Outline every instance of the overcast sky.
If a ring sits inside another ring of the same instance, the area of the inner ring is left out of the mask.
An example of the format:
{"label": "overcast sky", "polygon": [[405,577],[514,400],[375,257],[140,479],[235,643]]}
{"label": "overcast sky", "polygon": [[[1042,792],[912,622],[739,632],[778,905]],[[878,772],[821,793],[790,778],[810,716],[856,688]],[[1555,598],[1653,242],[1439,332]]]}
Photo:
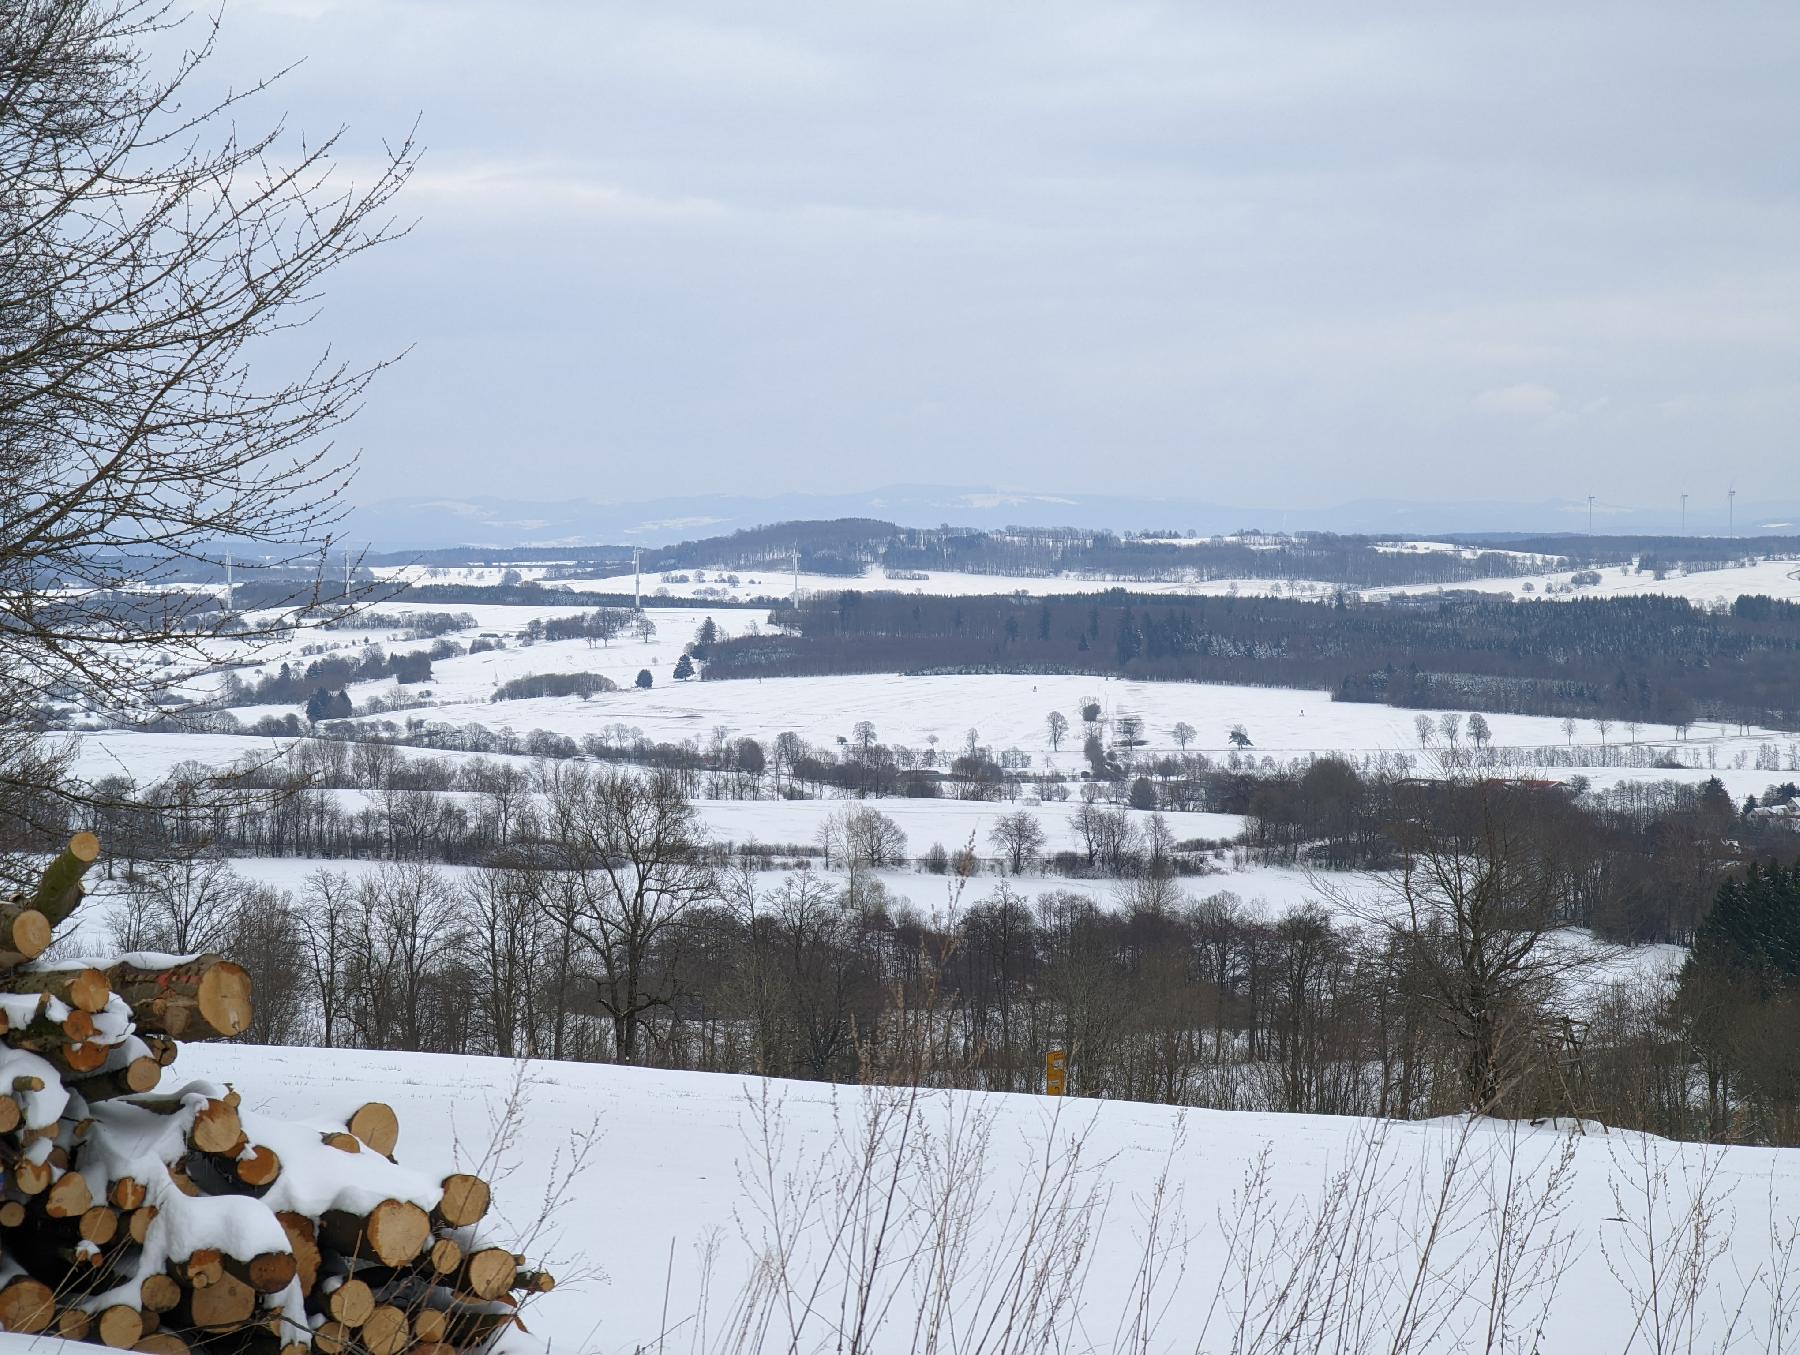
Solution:
{"label": "overcast sky", "polygon": [[365,456],[359,498],[431,493],[618,498],[935,482],[1052,491],[1122,489],[1300,509],[1373,495],[1436,499],[1580,496],[1645,507],[1735,484],[1762,500],[1800,493],[1800,4],[1547,4],[1461,5],[998,3],[570,3],[479,0],[232,0],[218,68],[239,79],[304,57],[268,106],[313,135],[346,122],[353,154],[420,121],[426,159],[403,202],[418,230],[334,283],[323,330],[359,353],[414,346],[352,431]]}

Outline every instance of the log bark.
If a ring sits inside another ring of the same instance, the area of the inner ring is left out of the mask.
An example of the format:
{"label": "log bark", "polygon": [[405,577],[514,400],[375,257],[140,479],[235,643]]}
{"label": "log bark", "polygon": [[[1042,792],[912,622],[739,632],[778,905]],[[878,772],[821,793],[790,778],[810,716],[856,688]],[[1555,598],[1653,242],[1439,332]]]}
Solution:
{"label": "log bark", "polygon": [[260,1199],[281,1175],[280,1157],[267,1147],[246,1145],[236,1154],[193,1152],[188,1159],[189,1174],[197,1179],[209,1195],[244,1195]]}
{"label": "log bark", "polygon": [[[85,1038],[92,1033],[92,1019],[87,1013],[76,1011],[62,1022],[53,1021],[46,1015],[40,1015],[22,1030],[15,1028],[6,1034],[6,1044],[37,1054],[58,1068],[65,1081],[76,1081],[99,1070],[107,1061],[112,1047]],[[70,1021],[79,1029],[85,1029],[85,1034],[76,1038],[67,1028]]]}
{"label": "log bark", "polygon": [[37,993],[50,995],[83,1012],[98,1013],[105,1010],[112,995],[111,985],[105,973],[93,968],[75,969],[35,969],[13,974],[3,984],[8,991],[20,993]]}
{"label": "log bark", "polygon": [[463,1349],[482,1346],[491,1340],[497,1332],[514,1321],[514,1315],[509,1311],[462,1311],[449,1314],[446,1342],[453,1347]]}
{"label": "log bark", "polygon": [[75,834],[65,849],[46,869],[30,902],[31,906],[44,915],[52,927],[60,925],[72,913],[83,897],[82,878],[99,855],[100,845],[94,833],[83,832]]}
{"label": "log bark", "polygon": [[72,1089],[80,1093],[90,1103],[112,1099],[122,1096],[140,1095],[154,1091],[161,1081],[162,1066],[155,1057],[145,1054],[128,1060],[115,1068],[107,1068],[79,1080]]}
{"label": "log bark", "polygon": [[296,1272],[303,1294],[310,1295],[316,1287],[321,1261],[321,1254],[317,1241],[317,1229],[312,1220],[303,1214],[292,1211],[279,1211],[276,1217],[287,1236],[290,1248],[296,1262]]}
{"label": "log bark", "polygon": [[113,989],[127,1003],[140,1030],[163,1033],[178,1040],[202,1040],[234,1037],[249,1026],[253,1013],[251,978],[245,970],[217,955],[200,955],[166,969],[143,968],[120,962],[106,972]]}

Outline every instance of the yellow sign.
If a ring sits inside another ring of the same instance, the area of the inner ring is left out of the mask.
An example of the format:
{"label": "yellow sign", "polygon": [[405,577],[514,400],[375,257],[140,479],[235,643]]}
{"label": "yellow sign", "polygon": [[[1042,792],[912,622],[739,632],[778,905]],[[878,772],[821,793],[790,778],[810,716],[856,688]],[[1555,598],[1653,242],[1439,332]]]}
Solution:
{"label": "yellow sign", "polygon": [[1045,1093],[1051,1096],[1064,1096],[1066,1091],[1066,1054],[1060,1050],[1052,1050],[1047,1053],[1045,1061]]}

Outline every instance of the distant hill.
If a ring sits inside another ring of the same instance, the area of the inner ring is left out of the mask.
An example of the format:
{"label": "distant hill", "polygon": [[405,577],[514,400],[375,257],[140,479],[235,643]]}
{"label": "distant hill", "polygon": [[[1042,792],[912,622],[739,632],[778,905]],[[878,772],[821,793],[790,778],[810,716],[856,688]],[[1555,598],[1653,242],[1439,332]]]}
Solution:
{"label": "distant hill", "polygon": [[[695,495],[630,502],[607,502],[570,498],[551,501],[420,496],[379,501],[356,509],[345,526],[346,538],[384,551],[423,551],[460,546],[548,548],[662,546],[795,520],[871,519],[907,527],[1073,527],[1110,530],[1217,533],[1251,529],[1433,537],[1482,533],[1568,535],[1586,532],[1586,500],[1519,502],[1427,502],[1374,499],[1317,509],[1225,505],[1184,495],[1013,492],[981,487],[901,485],[839,494]],[[1667,511],[1597,508],[1594,528],[1604,534],[1654,535],[1680,531],[1678,506]],[[1739,535],[1800,529],[1800,502],[1757,502],[1740,494],[1735,525]],[[1687,526],[1695,532],[1724,534],[1726,515],[1691,503]]]}

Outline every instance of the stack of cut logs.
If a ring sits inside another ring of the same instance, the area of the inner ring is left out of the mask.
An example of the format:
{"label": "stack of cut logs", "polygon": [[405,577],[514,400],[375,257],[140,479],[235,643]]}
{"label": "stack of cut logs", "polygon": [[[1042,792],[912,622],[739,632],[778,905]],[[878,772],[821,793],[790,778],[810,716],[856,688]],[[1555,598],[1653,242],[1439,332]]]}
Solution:
{"label": "stack of cut logs", "polygon": [[181,1041],[233,1037],[247,1028],[252,1013],[250,976],[220,956],[125,955],[110,962],[41,960],[55,930],[76,908],[100,844],[84,832],[48,867],[36,891],[0,904],[0,1326],[149,1352],[230,1351],[237,1355],[443,1355],[486,1348],[517,1322],[520,1300],[551,1289],[553,1280],[505,1247],[484,1245],[476,1231],[489,1207],[489,1185],[473,1174],[426,1178],[395,1163],[398,1121],[386,1104],[366,1103],[340,1123],[301,1124],[251,1112],[231,1088],[196,1081],[170,1090],[164,1077]]}

